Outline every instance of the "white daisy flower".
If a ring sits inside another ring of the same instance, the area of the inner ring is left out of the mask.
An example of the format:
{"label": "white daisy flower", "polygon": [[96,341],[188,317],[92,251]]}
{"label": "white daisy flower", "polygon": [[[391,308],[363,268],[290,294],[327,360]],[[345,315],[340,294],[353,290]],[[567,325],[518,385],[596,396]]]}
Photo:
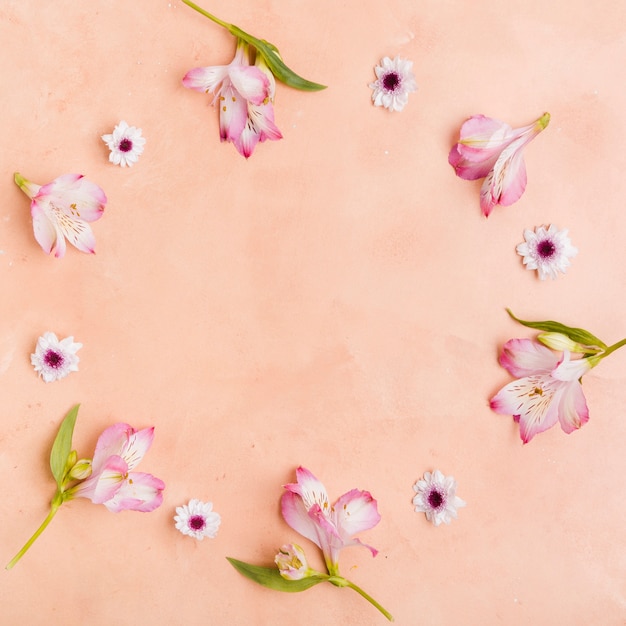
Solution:
{"label": "white daisy flower", "polygon": [[142,136],[142,130],[134,126],[129,126],[123,119],[115,128],[112,134],[103,135],[102,138],[110,150],[109,161],[117,165],[126,166],[130,167],[137,162],[138,158],[143,152],[146,140]]}
{"label": "white daisy flower", "polygon": [[62,379],[68,375],[71,371],[78,371],[78,366],[79,358],[76,354],[83,344],[74,342],[72,335],[60,341],[53,332],[47,332],[42,336],[38,338],[35,353],[31,354],[31,362],[35,370],[43,379],[46,383]]}
{"label": "white daisy flower", "polygon": [[187,505],[176,507],[175,526],[182,534],[194,537],[200,541],[206,536],[210,538],[215,538],[221,523],[221,518],[219,514],[212,511],[213,506],[211,502],[203,502],[197,499],[191,499]]}
{"label": "white daisy flower", "polygon": [[573,246],[569,238],[567,229],[559,231],[554,225],[550,225],[547,230],[542,226],[538,227],[534,232],[527,228],[524,233],[525,242],[519,244],[516,248],[517,253],[523,257],[523,264],[530,270],[537,270],[540,279],[544,280],[548,277],[555,280],[560,272],[565,273],[570,264],[570,259],[577,255],[578,249]]}
{"label": "white daisy flower", "polygon": [[453,518],[457,518],[457,509],[466,506],[466,502],[456,495],[456,482],[452,476],[446,477],[438,469],[432,473],[424,472],[424,478],[417,481],[413,487],[416,492],[413,501],[416,512],[424,512],[428,520],[437,526],[443,523],[449,524]]}
{"label": "white daisy flower", "polygon": [[383,106],[391,111],[401,111],[408,102],[408,94],[417,90],[417,86],[412,69],[413,63],[397,56],[392,60],[385,56],[375,68],[377,80],[368,86],[373,90],[372,97],[375,106]]}

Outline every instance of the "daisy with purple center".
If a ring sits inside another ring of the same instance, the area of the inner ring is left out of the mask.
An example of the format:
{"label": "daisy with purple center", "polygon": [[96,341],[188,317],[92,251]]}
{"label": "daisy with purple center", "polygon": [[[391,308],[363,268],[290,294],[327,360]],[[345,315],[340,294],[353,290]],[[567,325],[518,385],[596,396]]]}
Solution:
{"label": "daisy with purple center", "polygon": [[443,523],[449,524],[452,519],[457,517],[457,509],[466,506],[465,502],[455,494],[457,485],[455,479],[451,476],[446,477],[438,469],[432,473],[424,472],[424,478],[417,481],[413,487],[416,492],[413,501],[416,512],[424,512],[428,520],[437,526]]}
{"label": "daisy with purple center", "polygon": [[74,342],[73,336],[71,336],[59,341],[55,333],[47,332],[42,336],[38,338],[35,353],[31,354],[31,362],[35,370],[43,379],[46,383],[55,381],[63,378],[73,371],[78,371],[78,366],[79,358],[76,354],[83,344]]}
{"label": "daisy with purple center", "polygon": [[200,541],[205,537],[215,538],[221,523],[221,519],[220,515],[212,510],[213,506],[211,502],[203,502],[197,499],[191,499],[188,504],[176,508],[175,526],[182,534],[194,537]]}
{"label": "daisy with purple center", "polygon": [[142,130],[134,126],[129,126],[123,119],[115,128],[111,134],[102,135],[102,138],[110,150],[109,161],[117,165],[126,166],[130,167],[137,162],[138,158],[143,152],[146,140],[142,136]]}
{"label": "daisy with purple center", "polygon": [[570,264],[570,258],[576,257],[578,250],[571,243],[567,229],[559,231],[554,225],[550,225],[547,229],[542,225],[534,231],[527,229],[523,232],[525,241],[516,247],[517,253],[523,257],[523,264],[530,270],[537,270],[540,279],[544,280],[548,277],[554,280],[558,277],[558,272],[565,273]]}
{"label": "daisy with purple center", "polygon": [[400,57],[396,56],[393,60],[385,56],[375,68],[377,80],[368,86],[373,90],[372,97],[375,106],[383,106],[391,111],[402,111],[408,100],[409,93],[416,91],[417,86],[412,69],[413,63]]}

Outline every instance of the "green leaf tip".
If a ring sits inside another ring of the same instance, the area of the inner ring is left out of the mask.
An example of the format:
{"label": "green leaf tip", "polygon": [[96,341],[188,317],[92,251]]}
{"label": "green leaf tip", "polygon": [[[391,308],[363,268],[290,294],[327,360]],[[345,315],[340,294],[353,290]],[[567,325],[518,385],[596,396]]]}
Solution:
{"label": "green leaf tip", "polygon": [[298,592],[303,591],[323,581],[328,580],[328,576],[310,576],[297,580],[288,580],[282,577],[279,571],[276,567],[265,567],[249,564],[230,557],[226,557],[230,564],[242,575],[265,587],[280,591],[289,592]]}

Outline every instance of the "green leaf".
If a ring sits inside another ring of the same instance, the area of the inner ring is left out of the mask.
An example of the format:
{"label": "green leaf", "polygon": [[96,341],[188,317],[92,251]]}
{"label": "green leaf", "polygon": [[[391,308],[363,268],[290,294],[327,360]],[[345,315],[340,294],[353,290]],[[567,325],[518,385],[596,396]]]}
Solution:
{"label": "green leaf", "polygon": [[287,580],[281,576],[279,570],[275,567],[264,567],[252,565],[229,557],[226,557],[233,567],[242,575],[266,587],[277,590],[287,592],[296,592],[303,591],[323,581],[328,580],[328,576],[311,576],[303,578],[299,580]]}
{"label": "green leaf", "polygon": [[67,460],[71,451],[73,432],[77,417],[78,411],[80,405],[76,405],[68,412],[60,426],[52,447],[50,457],[50,465],[52,473],[57,483],[58,488],[62,490]]}
{"label": "green leaf", "polygon": [[554,321],[543,321],[535,322],[525,321],[518,318],[507,308],[506,310],[510,317],[519,323],[527,327],[548,332],[558,332],[564,334],[572,340],[585,346],[601,348],[603,351],[608,346],[598,338],[589,332],[580,328],[570,327]]}
{"label": "green leaf", "polygon": [[235,36],[256,48],[257,52],[262,56],[265,62],[276,78],[285,84],[293,88],[305,91],[319,91],[327,88],[325,86],[305,79],[297,74],[284,63],[279,55],[277,47],[267,41],[259,39],[247,33],[234,25],[230,25],[229,31]]}

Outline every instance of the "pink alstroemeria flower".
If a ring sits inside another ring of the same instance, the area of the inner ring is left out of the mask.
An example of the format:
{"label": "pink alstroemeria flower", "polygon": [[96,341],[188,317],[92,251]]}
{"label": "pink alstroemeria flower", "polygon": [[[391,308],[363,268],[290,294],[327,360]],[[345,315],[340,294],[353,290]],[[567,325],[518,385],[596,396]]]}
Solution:
{"label": "pink alstroemeria flower", "polygon": [[88,222],[96,221],[102,216],[107,200],[105,193],[99,186],[78,174],[65,174],[43,186],[33,183],[16,172],[14,178],[17,185],[31,200],[31,212],[35,238],[46,254],[54,253],[55,257],[60,258],[64,256],[66,251],[66,239],[79,250],[88,253],[95,253],[95,238]]}
{"label": "pink alstroemeria flower", "polygon": [[338,575],[338,557],[341,549],[351,545],[361,545],[369,549],[375,557],[377,550],[352,536],[357,533],[374,527],[380,520],[376,501],[369,492],[354,489],[341,496],[334,504],[330,505],[325,487],[310,471],[302,467],[296,469],[297,483],[284,485],[286,490],[281,499],[282,514],[288,525],[321,548],[330,575]]}
{"label": "pink alstroemeria flower", "polygon": [[597,363],[591,361],[592,357],[570,360],[570,351],[563,351],[562,356],[546,347],[529,339],[511,339],[504,346],[499,361],[502,366],[518,379],[506,385],[490,401],[491,408],[499,414],[512,415],[515,421],[520,424],[520,435],[523,442],[528,443],[535,435],[552,427],[559,421],[562,429],[568,434],[578,429],[588,421],[589,415],[585,397],[579,379]]}
{"label": "pink alstroemeria flower", "polygon": [[204,93],[214,93],[213,105],[218,101],[220,108],[220,136],[222,141],[230,141],[244,157],[249,158],[259,141],[281,139],[282,135],[274,123],[273,100],[275,88],[275,80],[261,59],[257,59],[256,65],[250,65],[248,45],[239,39],[234,57],[229,65],[194,68],[185,75],[182,82],[185,87]]}
{"label": "pink alstroemeria flower", "polygon": [[548,126],[550,114],[546,113],[530,125],[515,129],[504,122],[481,115],[472,116],[461,127],[459,142],[451,149],[448,160],[460,178],[467,180],[485,179],[482,185],[480,195],[480,204],[483,214],[488,217],[495,205],[508,206],[517,201],[522,195],[525,189],[527,180],[526,170],[522,152],[523,147]]}
{"label": "pink alstroemeria flower", "polygon": [[70,490],[72,497],[86,497],[96,504],[104,504],[107,509],[114,512],[129,510],[148,512],[160,507],[163,498],[162,492],[165,487],[164,482],[150,474],[132,471],[141,460],[152,444],[154,427],[138,430],[125,423],[117,423],[107,428],[100,436],[97,443],[93,460],[91,476]]}

